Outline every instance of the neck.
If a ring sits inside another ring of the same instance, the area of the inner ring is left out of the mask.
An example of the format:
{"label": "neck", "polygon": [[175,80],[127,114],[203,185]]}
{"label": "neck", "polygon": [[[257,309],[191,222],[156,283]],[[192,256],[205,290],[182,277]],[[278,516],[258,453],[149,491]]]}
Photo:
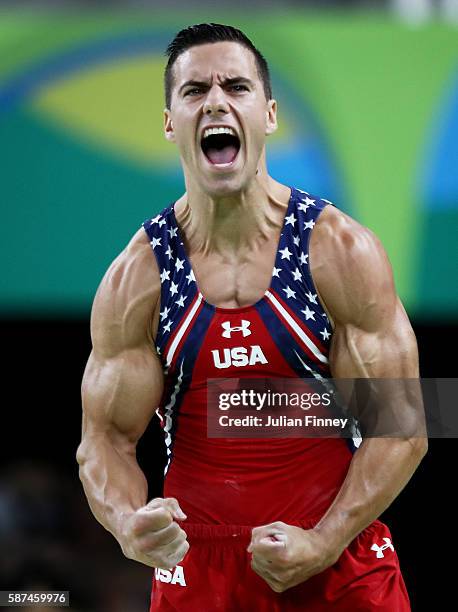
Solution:
{"label": "neck", "polygon": [[235,193],[218,196],[213,196],[203,191],[196,186],[188,183],[186,193],[175,203],[175,215],[184,235],[184,239],[189,253],[208,253],[215,252],[234,253],[246,248],[251,249],[257,244],[269,239],[282,225],[291,190],[273,179],[262,168],[250,185],[245,189]]}

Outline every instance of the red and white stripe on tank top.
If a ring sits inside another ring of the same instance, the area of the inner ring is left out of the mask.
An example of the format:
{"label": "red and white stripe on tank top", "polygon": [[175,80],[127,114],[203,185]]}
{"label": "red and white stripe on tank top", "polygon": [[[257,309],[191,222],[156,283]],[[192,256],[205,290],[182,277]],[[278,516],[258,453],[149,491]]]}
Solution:
{"label": "red and white stripe on tank top", "polygon": [[218,378],[330,378],[328,359],[332,330],[314,285],[309,268],[309,240],[318,216],[329,202],[293,187],[282,227],[270,285],[260,300],[251,306],[230,309],[216,307],[208,303],[199,291],[176,221],[173,204],[143,224],[159,267],[161,280],[160,318],[156,344],[165,371],[165,389],[158,411],[164,429],[167,459],[164,494],[177,498],[191,523],[254,525],[279,520],[294,524],[320,517],[332,501],[344,479],[355,447],[346,440],[331,438],[241,438],[210,438],[207,434],[207,380]]}

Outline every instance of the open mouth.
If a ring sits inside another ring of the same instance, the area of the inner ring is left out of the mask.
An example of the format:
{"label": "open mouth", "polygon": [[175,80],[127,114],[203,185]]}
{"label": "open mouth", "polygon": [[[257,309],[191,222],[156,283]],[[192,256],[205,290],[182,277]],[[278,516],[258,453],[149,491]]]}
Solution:
{"label": "open mouth", "polygon": [[232,163],[235,159],[240,149],[240,141],[231,128],[211,128],[206,130],[202,139],[201,144],[202,151],[212,165],[227,165]]}

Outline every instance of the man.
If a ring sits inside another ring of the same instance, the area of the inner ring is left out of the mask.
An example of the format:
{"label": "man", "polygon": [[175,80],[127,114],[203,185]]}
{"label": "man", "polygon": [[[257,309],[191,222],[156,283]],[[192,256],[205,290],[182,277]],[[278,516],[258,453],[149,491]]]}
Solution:
{"label": "man", "polygon": [[[320,610],[406,611],[410,606],[388,528],[376,519],[402,490],[426,452],[424,438],[367,438],[354,453],[344,439],[216,439],[206,437],[206,382],[208,378],[254,377],[418,378],[418,358],[414,334],[396,293],[388,260],[376,236],[326,201],[298,189],[285,187],[266,173],[265,138],[277,128],[277,105],[271,94],[269,72],[264,58],[241,32],[229,26],[202,24],[181,31],[167,49],[165,136],[179,148],[186,186],[185,195],[142,227],[106,273],[95,298],[91,322],[93,347],[83,380],[83,439],[78,452],[81,477],[93,514],[117,539],[127,557],[155,568],[150,610],[255,610],[259,611]],[[164,497],[147,501],[147,482],[136,461],[136,445],[158,406],[164,427],[167,457]],[[396,399],[402,412],[411,410],[408,394]]]}

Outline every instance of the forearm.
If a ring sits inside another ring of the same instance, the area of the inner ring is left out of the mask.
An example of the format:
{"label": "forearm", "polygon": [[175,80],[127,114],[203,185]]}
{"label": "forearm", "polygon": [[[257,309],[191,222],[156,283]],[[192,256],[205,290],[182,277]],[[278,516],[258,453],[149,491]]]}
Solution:
{"label": "forearm", "polygon": [[335,500],[314,529],[334,546],[339,556],[355,537],[386,510],[410,479],[426,451],[426,440],[422,438],[396,439],[389,438],[371,438],[365,440],[353,456],[347,476]]}
{"label": "forearm", "polygon": [[148,488],[146,479],[136,460],[135,448],[124,444],[115,444],[105,433],[97,436],[86,437],[82,442],[78,450],[77,459],[80,466],[80,476],[89,505],[94,515],[100,523],[118,539],[121,534],[123,519],[147,503]]}

